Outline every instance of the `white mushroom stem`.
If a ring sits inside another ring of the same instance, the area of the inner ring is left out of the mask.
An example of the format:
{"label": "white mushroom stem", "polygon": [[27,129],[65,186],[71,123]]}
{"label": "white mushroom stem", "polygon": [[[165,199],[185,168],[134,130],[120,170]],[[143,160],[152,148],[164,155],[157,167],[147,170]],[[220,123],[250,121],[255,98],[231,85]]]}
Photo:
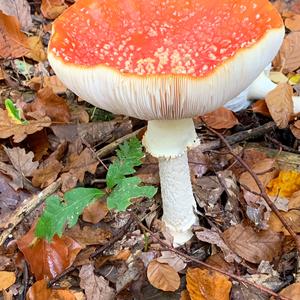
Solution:
{"label": "white mushroom stem", "polygon": [[194,212],[196,204],[193,194],[187,155],[187,149],[196,146],[199,142],[197,137],[192,119],[183,119],[181,120],[161,120],[149,121],[147,131],[143,139],[143,143],[149,153],[158,158],[162,200],[163,206],[163,220],[169,232],[173,237],[173,242],[175,246],[182,245],[192,237],[192,226],[198,222]]}
{"label": "white mushroom stem", "polygon": [[[259,76],[249,87],[236,97],[225,104],[225,107],[233,111],[239,111],[246,108],[251,104],[251,100],[260,99],[265,98],[268,93],[278,86],[270,80],[265,71],[259,75]],[[300,111],[300,96],[294,96],[292,97],[294,108],[294,114],[298,114]]]}

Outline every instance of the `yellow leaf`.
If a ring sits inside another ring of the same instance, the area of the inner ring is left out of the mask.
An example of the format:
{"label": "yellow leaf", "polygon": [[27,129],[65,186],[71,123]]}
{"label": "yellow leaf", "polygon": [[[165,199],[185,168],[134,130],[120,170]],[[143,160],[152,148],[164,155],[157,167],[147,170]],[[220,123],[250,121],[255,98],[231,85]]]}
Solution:
{"label": "yellow leaf", "polygon": [[274,196],[284,197],[288,197],[292,196],[293,193],[299,190],[300,190],[300,173],[297,172],[292,170],[293,171],[287,171],[281,170],[278,176],[270,181],[267,186],[268,192],[269,195]]}
{"label": "yellow leaf", "polygon": [[15,283],[16,279],[15,273],[14,272],[0,271],[0,291],[4,290],[8,288]]}
{"label": "yellow leaf", "polygon": [[300,81],[300,74],[296,74],[290,77],[288,83],[291,85],[295,85],[299,83]]}
{"label": "yellow leaf", "polygon": [[175,291],[179,288],[180,284],[180,278],[178,274],[172,267],[167,264],[163,264],[158,262],[157,260],[154,260],[149,263],[147,270],[147,276],[149,281],[152,285],[158,289],[165,291]]}
{"label": "yellow leaf", "polygon": [[230,300],[229,296],[232,284],[227,277],[217,272],[204,269],[197,268],[191,269],[190,267],[187,271],[186,281],[187,279],[187,287],[191,300]]}

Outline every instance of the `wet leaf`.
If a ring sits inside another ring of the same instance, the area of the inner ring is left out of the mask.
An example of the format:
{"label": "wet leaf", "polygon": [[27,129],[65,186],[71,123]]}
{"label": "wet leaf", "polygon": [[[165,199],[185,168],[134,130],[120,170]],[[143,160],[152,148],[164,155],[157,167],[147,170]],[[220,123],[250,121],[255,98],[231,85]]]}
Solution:
{"label": "wet leaf", "polygon": [[46,127],[50,127],[51,121],[48,117],[42,117],[38,116],[36,119],[30,120],[25,124],[18,124],[13,121],[8,115],[6,110],[2,110],[0,107],[0,139],[3,138],[7,138],[13,136],[13,139],[15,143],[19,143],[25,139],[27,135],[32,134],[36,132],[41,130]]}
{"label": "wet leaf", "polygon": [[29,49],[30,49],[26,56],[27,57],[39,62],[44,61],[47,59],[47,55],[41,39],[39,36],[30,36],[32,37],[28,37],[27,41]]}
{"label": "wet leaf", "polygon": [[265,98],[266,104],[273,119],[276,124],[279,128],[286,128],[288,125],[290,119],[293,114],[293,102],[292,98],[293,94],[292,87],[288,84],[284,83],[278,85],[275,89],[268,93]]}
{"label": "wet leaf", "polygon": [[29,151],[31,152],[26,153],[24,148],[17,147],[11,148],[5,148],[4,146],[5,151],[14,167],[21,175],[25,177],[32,176],[33,170],[34,172],[37,168],[39,164],[39,162],[35,161],[33,161],[34,156],[33,152]]}
{"label": "wet leaf", "polygon": [[203,121],[210,127],[214,128],[215,129],[226,129],[231,128],[238,124],[238,119],[237,119],[232,111],[222,107],[210,113],[206,114],[202,117]]}
{"label": "wet leaf", "polygon": [[16,17],[12,16],[8,16],[4,14],[0,10],[0,58],[17,58],[23,56],[28,52],[27,39],[24,33],[21,32],[19,23]]}
{"label": "wet leaf", "polygon": [[30,6],[27,0],[1,0],[0,3],[0,11],[1,9],[4,14],[11,16],[15,16],[18,20],[20,24],[22,30],[27,31],[32,27],[32,19],[30,11]]}
{"label": "wet leaf", "polygon": [[37,280],[47,278],[51,279],[60,274],[67,268],[71,266],[77,255],[81,249],[80,245],[72,239],[68,237],[63,237],[59,238],[56,234],[53,239],[51,243],[44,240],[38,239],[34,236],[34,225],[27,234],[17,241],[18,248],[21,250],[24,255],[26,260],[30,266],[31,271],[34,275]]}
{"label": "wet leaf", "polygon": [[16,279],[16,276],[14,272],[0,271],[0,291],[4,290],[8,288],[15,283]]}
{"label": "wet leaf", "polygon": [[230,300],[229,296],[232,284],[231,283],[226,276],[223,275],[214,271],[204,269],[196,268],[193,269],[189,268],[187,272],[186,281],[187,279],[187,289],[189,293],[191,300]]}
{"label": "wet leaf", "polygon": [[80,280],[80,287],[85,290],[85,293],[87,297],[87,299],[92,300],[113,300],[115,295],[114,291],[109,285],[109,283],[104,277],[100,276],[96,276],[94,273],[94,267],[91,265],[84,265],[81,269],[79,274]]}
{"label": "wet leaf", "polygon": [[165,291],[170,291],[174,292],[175,291],[179,288],[180,284],[180,278],[177,272],[172,267],[167,264],[163,264],[158,262],[157,260],[154,260],[149,263],[147,270],[147,276],[150,283],[156,288]]}
{"label": "wet leaf", "polygon": [[282,245],[282,236],[279,234],[271,230],[263,230],[256,232],[251,226],[247,226],[243,224],[239,224],[229,228],[223,233],[223,237],[228,246],[236,253],[241,257],[250,262],[258,264],[263,260],[271,261],[280,253]]}
{"label": "wet leaf", "polygon": [[41,9],[41,11],[44,17],[48,19],[54,19],[58,17],[67,7],[64,0],[42,0]]}
{"label": "wet leaf", "polygon": [[51,118],[52,121],[62,123],[68,123],[70,120],[70,114],[69,107],[66,102],[66,100],[60,97],[53,93],[52,88],[46,87],[37,92],[37,97],[33,103],[31,103],[29,107],[31,111],[38,111],[41,115],[45,115]]}

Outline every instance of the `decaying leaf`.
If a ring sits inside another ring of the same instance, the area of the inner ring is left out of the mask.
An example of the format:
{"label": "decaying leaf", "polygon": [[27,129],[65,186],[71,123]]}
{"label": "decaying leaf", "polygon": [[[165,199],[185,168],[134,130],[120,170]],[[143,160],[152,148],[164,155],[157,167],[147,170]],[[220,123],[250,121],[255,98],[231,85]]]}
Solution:
{"label": "decaying leaf", "polygon": [[187,289],[189,293],[191,300],[229,300],[229,296],[232,284],[231,283],[226,276],[223,275],[214,271],[204,269],[196,268],[192,269],[190,267],[187,271],[186,279],[187,281]]}
{"label": "decaying leaf", "polygon": [[33,225],[29,232],[17,241],[18,248],[21,250],[24,255],[26,260],[30,266],[31,271],[34,275],[37,280],[43,279],[47,277],[51,279],[60,274],[67,268],[71,266],[77,255],[81,249],[81,247],[77,242],[70,238],[64,236],[60,238],[56,235],[53,239],[51,243],[47,242],[46,240],[38,239],[34,236],[35,227]]}
{"label": "decaying leaf", "polygon": [[51,125],[51,120],[47,117],[41,117],[31,120],[24,124],[19,124],[14,122],[14,120],[9,117],[6,110],[4,110],[0,108],[0,139],[3,138],[7,138],[13,136],[13,139],[15,143],[19,143],[25,139],[27,135],[32,134],[43,129],[43,128],[48,127]]}
{"label": "decaying leaf", "polygon": [[[285,219],[287,222],[296,233],[300,233],[300,209],[299,211],[300,203],[300,191],[296,191],[289,200],[288,203],[288,212],[281,212],[281,214]],[[286,235],[290,235],[289,234],[281,222],[273,212],[272,212],[268,223],[271,229],[276,232],[282,232]]]}
{"label": "decaying leaf", "polygon": [[61,94],[66,92],[67,90],[66,86],[60,81],[56,75],[52,75],[54,76],[36,77],[34,77],[27,82],[26,85],[28,85],[31,89],[35,90],[39,90],[42,88],[43,88],[47,87],[52,89],[53,93],[57,94]]}
{"label": "decaying leaf", "polygon": [[294,31],[300,31],[300,16],[299,14],[295,14],[297,15],[294,15],[285,19],[285,25],[289,30]]}
{"label": "decaying leaf", "polygon": [[34,102],[29,105],[30,111],[37,111],[41,114],[50,117],[52,121],[62,123],[68,123],[70,120],[70,113],[69,108],[65,100],[53,93],[52,88],[46,87],[37,92],[37,97]]}
{"label": "decaying leaf", "polygon": [[300,139],[300,120],[298,120],[295,122],[290,127],[291,131],[296,138],[299,139]]}
{"label": "decaying leaf", "polygon": [[39,162],[35,161],[33,161],[34,156],[33,152],[29,151],[31,152],[26,153],[24,148],[16,147],[12,148],[8,148],[4,147],[5,151],[14,167],[21,175],[25,177],[32,176],[33,170],[34,172],[37,168],[39,164]]}
{"label": "decaying leaf", "polygon": [[4,290],[8,288],[15,283],[16,279],[16,276],[14,272],[0,271],[0,291]]}
{"label": "decaying leaf", "polygon": [[177,272],[170,265],[161,263],[156,260],[154,260],[149,263],[147,270],[147,275],[148,279],[151,284],[152,285],[158,289],[165,291],[175,291],[179,288],[180,284],[180,278]]}
{"label": "decaying leaf", "polygon": [[280,295],[288,298],[292,300],[296,300],[300,299],[300,285],[299,281],[288,286],[282,290],[279,294]]}
{"label": "decaying leaf", "polygon": [[291,33],[286,36],[278,54],[275,59],[275,66],[280,69],[281,67],[286,72],[291,72],[299,68],[300,66],[300,54],[299,50],[300,44],[300,32],[295,31]]}
{"label": "decaying leaf", "polygon": [[41,9],[41,11],[44,17],[48,19],[54,19],[58,17],[67,7],[64,0],[42,0]]}
{"label": "decaying leaf", "polygon": [[99,222],[103,219],[104,219],[106,215],[107,215],[109,210],[108,210],[106,201],[101,201],[101,199],[99,199],[99,200],[92,203],[84,209],[84,211],[82,215],[82,219],[86,222],[88,222],[94,224],[98,223]]}
{"label": "decaying leaf", "polygon": [[266,95],[265,101],[271,115],[274,121],[279,128],[286,128],[288,125],[290,119],[293,114],[293,102],[292,98],[293,94],[292,88],[288,83],[278,84],[278,86]]}
{"label": "decaying leaf", "polygon": [[28,52],[27,39],[24,33],[21,32],[19,23],[16,17],[12,16],[8,16],[4,14],[0,10],[0,58],[17,58],[23,56]]}
{"label": "decaying leaf", "polygon": [[32,19],[30,11],[30,6],[27,0],[1,0],[0,3],[0,10],[5,14],[11,16],[15,16],[18,20],[21,26],[21,30],[28,31],[32,26]]}
{"label": "decaying leaf", "polygon": [[94,273],[94,267],[91,265],[84,265],[81,269],[79,274],[80,280],[80,287],[85,290],[85,293],[87,297],[87,299],[92,300],[113,300],[115,295],[114,291],[109,285],[109,283],[104,277],[100,276],[96,276]]}
{"label": "decaying leaf", "polygon": [[251,107],[253,111],[253,112],[262,114],[263,115],[269,117],[270,115],[270,113],[265,101],[266,100],[259,100],[255,102]]}
{"label": "decaying leaf", "polygon": [[223,237],[228,246],[236,253],[241,257],[250,262],[258,264],[263,260],[267,261],[271,261],[280,253],[282,245],[282,235],[279,234],[271,230],[263,230],[256,232],[251,226],[247,226],[243,224],[239,224],[229,228],[223,233]]}
{"label": "decaying leaf", "polygon": [[26,296],[26,300],[77,300],[75,296],[71,291],[60,289],[49,289],[47,286],[48,282],[44,279],[43,279],[36,282],[29,288],[27,293]]}
{"label": "decaying leaf", "polygon": [[183,270],[186,266],[186,264],[184,260],[173,252],[169,251],[163,251],[162,250],[161,255],[158,259],[157,257],[157,261],[164,264],[168,264],[170,266],[177,272],[179,272]]}
{"label": "decaying leaf", "polygon": [[215,129],[224,129],[231,128],[238,124],[238,119],[237,119],[232,111],[222,107],[210,113],[204,115],[202,118],[207,125]]}
{"label": "decaying leaf", "polygon": [[45,61],[47,59],[47,55],[40,37],[36,36],[30,36],[32,37],[28,37],[27,42],[29,49],[30,49],[26,56],[27,57],[39,62],[41,61]]}

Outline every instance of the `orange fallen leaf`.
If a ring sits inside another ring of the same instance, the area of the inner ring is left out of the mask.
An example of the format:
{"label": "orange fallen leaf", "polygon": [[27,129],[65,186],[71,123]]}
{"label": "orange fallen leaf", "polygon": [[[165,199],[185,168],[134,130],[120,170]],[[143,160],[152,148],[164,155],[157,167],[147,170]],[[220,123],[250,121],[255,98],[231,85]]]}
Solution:
{"label": "orange fallen leaf", "polygon": [[258,232],[251,227],[243,224],[239,224],[234,226],[233,226],[224,231],[223,237],[227,245],[237,254],[241,257],[250,262],[257,264],[263,260],[267,261],[271,261],[280,253],[282,245],[282,235],[275,232],[271,230],[262,230]]}
{"label": "orange fallen leaf", "polygon": [[191,300],[191,299],[187,290],[183,290],[180,295],[180,300]]}
{"label": "orange fallen leaf", "polygon": [[29,52],[25,56],[39,62],[44,61],[47,59],[47,55],[43,45],[40,37],[36,36],[30,36],[32,37],[28,37],[27,42],[28,42]]}
{"label": "orange fallen leaf", "polygon": [[295,14],[297,15],[294,15],[285,19],[285,25],[289,30],[294,31],[300,31],[300,16],[299,14]]}
{"label": "orange fallen leaf", "polygon": [[206,114],[202,117],[203,121],[210,127],[214,128],[215,129],[226,129],[231,128],[238,124],[239,123],[233,112],[223,107],[220,108],[210,113]]}
{"label": "orange fallen leaf", "polygon": [[43,279],[36,282],[29,288],[27,293],[26,296],[26,300],[76,300],[75,296],[71,291],[59,289],[49,289],[47,286],[47,280]]}
{"label": "orange fallen leaf", "polygon": [[58,17],[68,6],[66,5],[64,0],[42,0],[41,9],[41,11],[44,17],[48,19],[54,19]]}
{"label": "orange fallen leaf", "polygon": [[56,234],[51,243],[41,239],[37,239],[34,235],[35,226],[32,226],[29,232],[17,241],[18,248],[22,251],[26,260],[30,266],[31,271],[35,276],[36,280],[47,278],[51,279],[60,274],[67,268],[72,265],[77,255],[81,249],[81,247],[77,242],[72,239],[68,237],[61,236],[63,237],[59,238]]}
{"label": "orange fallen leaf", "polygon": [[0,10],[0,58],[17,58],[25,55],[28,51],[27,38],[25,34],[20,31],[20,26],[18,21],[16,17],[12,16],[8,16],[4,14]]}
{"label": "orange fallen leaf", "polygon": [[281,296],[283,296],[288,298],[292,300],[299,300],[300,298],[300,285],[299,281],[288,286],[282,290],[279,294]]}
{"label": "orange fallen leaf", "polygon": [[179,288],[180,284],[180,278],[178,274],[172,267],[167,264],[163,264],[158,262],[157,260],[154,260],[149,263],[147,270],[147,276],[150,283],[156,288],[165,291],[175,291]]}
{"label": "orange fallen leaf", "polygon": [[293,114],[293,99],[292,101],[293,92],[292,88],[288,83],[283,83],[278,85],[275,89],[268,93],[265,99],[266,104],[273,119],[276,124],[279,128],[286,128],[288,125],[290,119]]}
{"label": "orange fallen leaf", "polygon": [[34,77],[29,81],[25,84],[28,86],[32,89],[35,90],[39,90],[42,88],[48,87],[52,89],[54,94],[61,94],[66,92],[68,90],[67,89],[64,84],[60,81],[56,75],[52,75],[54,76],[38,77]]}
{"label": "orange fallen leaf", "polygon": [[221,274],[214,271],[204,269],[196,268],[188,268],[186,277],[187,283],[187,289],[189,293],[191,300],[230,300],[229,296],[232,284],[227,277]]}
{"label": "orange fallen leaf", "polygon": [[8,288],[15,283],[16,279],[16,276],[14,272],[0,271],[0,291],[4,290]]}
{"label": "orange fallen leaf", "polygon": [[266,100],[259,100],[257,101],[253,104],[251,108],[252,108],[253,112],[262,114],[263,115],[269,117],[270,115],[270,113],[265,101]]}

